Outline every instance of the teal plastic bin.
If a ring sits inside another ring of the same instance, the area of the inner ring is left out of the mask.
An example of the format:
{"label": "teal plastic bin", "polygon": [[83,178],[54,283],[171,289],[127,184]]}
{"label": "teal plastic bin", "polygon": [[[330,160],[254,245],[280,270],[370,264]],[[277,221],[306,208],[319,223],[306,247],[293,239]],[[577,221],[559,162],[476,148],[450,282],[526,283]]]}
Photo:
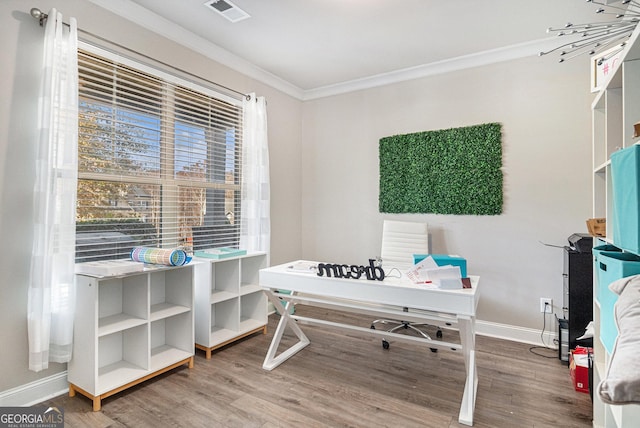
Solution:
{"label": "teal plastic bin", "polygon": [[613,244],[627,251],[634,253],[640,253],[640,145],[636,145],[611,153],[611,176],[613,195]]}
{"label": "teal plastic bin", "polygon": [[594,262],[593,271],[597,273],[598,277],[598,285],[597,289],[596,298],[599,302],[606,298],[609,292],[608,285],[610,282],[605,284],[601,281],[608,281],[609,279],[604,271],[602,280],[599,275],[600,271],[598,265],[600,259],[600,255],[604,252],[615,252],[619,253],[623,251],[622,250],[610,244],[605,244],[603,245],[595,246],[592,250],[593,257]]}
{"label": "teal plastic bin", "polygon": [[602,251],[597,256],[597,271],[598,291],[597,296],[600,306],[600,330],[601,340],[605,348],[609,353],[613,353],[613,349],[618,333],[614,317],[614,306],[619,296],[609,289],[609,285],[618,279],[638,274],[640,274],[640,256],[625,252],[614,252]]}

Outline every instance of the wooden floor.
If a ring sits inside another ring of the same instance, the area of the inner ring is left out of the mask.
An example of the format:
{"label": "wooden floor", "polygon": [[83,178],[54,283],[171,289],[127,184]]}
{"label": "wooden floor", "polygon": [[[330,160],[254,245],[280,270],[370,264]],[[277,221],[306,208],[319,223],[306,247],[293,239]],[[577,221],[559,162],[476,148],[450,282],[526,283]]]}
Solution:
{"label": "wooden floor", "polygon": [[[68,427],[352,427],[460,427],[457,421],[465,378],[462,355],[458,352],[440,350],[434,354],[424,347],[392,341],[389,350],[383,350],[380,340],[312,326],[302,326],[311,343],[308,347],[271,372],[261,368],[279,316],[271,315],[268,335],[257,334],[214,352],[211,360],[205,360],[203,352],[197,351],[194,369],[181,367],[104,400],[101,412],[92,412],[91,401],[81,396],[72,397],[60,396],[43,404],[63,407]],[[573,390],[568,368],[560,363],[555,351],[540,349],[548,358],[530,353],[530,345],[477,336],[477,360],[479,380],[474,426],[483,428],[512,427],[591,427],[592,408],[589,395]],[[331,313],[322,309],[298,306],[297,314],[348,321],[368,327],[371,318]],[[445,338],[450,341],[457,333],[444,330]],[[293,340],[293,334],[288,330],[284,339]]]}

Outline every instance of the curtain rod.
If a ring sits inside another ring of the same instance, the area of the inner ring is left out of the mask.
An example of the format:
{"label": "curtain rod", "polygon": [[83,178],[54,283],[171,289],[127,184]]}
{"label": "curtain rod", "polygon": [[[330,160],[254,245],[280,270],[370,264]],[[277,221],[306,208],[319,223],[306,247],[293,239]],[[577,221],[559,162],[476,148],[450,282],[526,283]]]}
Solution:
{"label": "curtain rod", "polygon": [[[214,82],[191,73],[153,58],[141,53],[105,39],[104,38],[83,30],[78,29],[78,31],[83,33],[89,36],[112,45],[129,52],[143,57],[149,60],[160,64],[164,66],[197,79],[202,80],[208,83],[241,96],[245,98],[247,101],[251,101],[251,95],[243,93],[218,83]],[[49,15],[34,7],[30,11],[30,15],[39,21],[39,25],[43,27]],[[70,25],[66,23],[62,24],[66,26]]]}

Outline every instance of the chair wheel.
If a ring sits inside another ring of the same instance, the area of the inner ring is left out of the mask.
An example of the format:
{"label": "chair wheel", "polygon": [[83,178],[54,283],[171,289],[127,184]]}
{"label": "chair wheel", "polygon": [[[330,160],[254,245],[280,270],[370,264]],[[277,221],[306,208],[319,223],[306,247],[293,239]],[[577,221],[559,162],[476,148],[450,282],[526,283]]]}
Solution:
{"label": "chair wheel", "polygon": [[437,330],[436,335],[437,338],[442,338],[443,336],[443,334],[441,330]]}
{"label": "chair wheel", "polygon": [[383,349],[389,349],[390,345],[389,342],[385,339],[382,340],[382,345]]}
{"label": "chair wheel", "polygon": [[437,348],[430,348],[431,352],[435,353],[439,350]]}
{"label": "chair wheel", "polygon": [[371,324],[370,329],[371,329],[375,330],[376,328],[374,324]]}

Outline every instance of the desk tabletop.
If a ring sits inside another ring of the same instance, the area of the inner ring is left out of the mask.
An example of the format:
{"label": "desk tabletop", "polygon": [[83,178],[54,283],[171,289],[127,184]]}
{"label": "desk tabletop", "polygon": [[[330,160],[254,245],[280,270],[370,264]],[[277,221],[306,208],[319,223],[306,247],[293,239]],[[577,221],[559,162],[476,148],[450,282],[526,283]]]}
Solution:
{"label": "desk tabletop", "polygon": [[472,288],[464,289],[440,289],[430,285],[415,284],[403,274],[402,277],[387,277],[382,281],[362,279],[352,279],[318,276],[313,268],[318,262],[299,260],[293,262],[285,263],[260,270],[259,285],[265,289],[280,289],[292,291],[299,293],[379,304],[386,304],[417,309],[449,313],[458,315],[475,316],[479,296],[477,292],[479,283],[479,276],[470,276]]}

